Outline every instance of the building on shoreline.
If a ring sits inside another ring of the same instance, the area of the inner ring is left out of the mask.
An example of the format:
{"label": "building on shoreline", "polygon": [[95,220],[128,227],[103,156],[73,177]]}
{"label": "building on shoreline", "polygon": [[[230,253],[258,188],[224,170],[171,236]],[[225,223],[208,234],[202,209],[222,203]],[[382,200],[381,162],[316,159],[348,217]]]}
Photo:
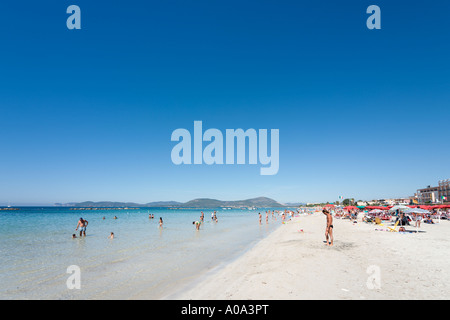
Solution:
{"label": "building on shoreline", "polygon": [[450,193],[450,179],[444,179],[446,180],[441,180],[438,182],[439,192],[439,200],[444,203],[449,201]]}
{"label": "building on shoreline", "polygon": [[441,180],[438,182],[438,186],[428,186],[422,189],[418,189],[416,195],[418,204],[429,204],[444,203],[449,201],[450,191],[450,178],[445,180]]}

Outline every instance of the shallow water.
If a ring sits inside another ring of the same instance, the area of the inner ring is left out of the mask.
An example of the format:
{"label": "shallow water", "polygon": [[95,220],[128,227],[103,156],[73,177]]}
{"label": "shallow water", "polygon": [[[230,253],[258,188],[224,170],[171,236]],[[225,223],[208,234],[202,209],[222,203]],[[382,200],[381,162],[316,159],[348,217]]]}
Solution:
{"label": "shallow water", "polygon": [[[181,288],[184,284],[240,254],[274,230],[281,222],[280,218],[276,221],[269,217],[269,224],[265,223],[265,209],[251,211],[237,209],[229,210],[217,209],[218,223],[211,222],[211,209],[205,210],[205,221],[198,232],[192,222],[199,219],[200,210],[155,208],[134,210],[71,210],[67,208],[21,208],[17,211],[0,211],[0,218],[0,299],[158,299]],[[81,274],[81,289],[68,289],[66,282],[71,275],[67,272],[67,268],[72,265],[79,266]],[[81,239],[75,229],[80,216],[89,221],[86,236]],[[258,211],[263,214],[263,223],[259,226]],[[159,217],[163,217],[163,228],[159,229]],[[109,232],[114,232],[115,239],[108,239]],[[151,220],[147,217],[151,212],[155,218]],[[77,234],[77,239],[71,239],[73,233]]]}

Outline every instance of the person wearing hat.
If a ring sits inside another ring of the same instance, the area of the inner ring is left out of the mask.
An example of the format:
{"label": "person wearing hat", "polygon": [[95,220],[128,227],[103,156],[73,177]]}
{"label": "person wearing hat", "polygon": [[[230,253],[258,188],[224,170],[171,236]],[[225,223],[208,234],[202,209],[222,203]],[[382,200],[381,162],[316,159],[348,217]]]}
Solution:
{"label": "person wearing hat", "polygon": [[75,230],[77,231],[80,226],[80,238],[82,235],[86,236],[86,228],[89,222],[81,217],[80,218],[78,222],[77,226]]}

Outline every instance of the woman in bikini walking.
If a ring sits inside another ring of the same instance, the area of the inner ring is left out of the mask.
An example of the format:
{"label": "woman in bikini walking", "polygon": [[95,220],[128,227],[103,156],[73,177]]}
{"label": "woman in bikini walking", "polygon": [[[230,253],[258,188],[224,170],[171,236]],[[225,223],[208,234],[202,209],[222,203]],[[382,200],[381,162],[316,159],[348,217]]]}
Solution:
{"label": "woman in bikini walking", "polygon": [[[330,213],[327,209],[323,209],[322,213],[323,212],[326,216],[327,220],[326,230],[325,232],[326,244],[329,246],[333,246],[333,230],[332,217]],[[329,240],[330,238],[330,242]]]}

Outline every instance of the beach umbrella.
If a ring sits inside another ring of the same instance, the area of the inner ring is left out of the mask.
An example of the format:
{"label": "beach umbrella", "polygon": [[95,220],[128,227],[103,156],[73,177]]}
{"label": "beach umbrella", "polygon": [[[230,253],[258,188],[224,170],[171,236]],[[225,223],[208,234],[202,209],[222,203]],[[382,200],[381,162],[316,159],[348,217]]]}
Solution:
{"label": "beach umbrella", "polygon": [[411,208],[407,210],[404,210],[404,213],[407,214],[413,213],[424,214],[430,214],[431,212],[427,210],[419,208]]}
{"label": "beach umbrella", "polygon": [[332,204],[328,204],[323,207],[334,207],[336,206]]}
{"label": "beach umbrella", "polygon": [[[419,208],[410,208],[403,211],[403,213],[407,215],[413,214],[413,213],[421,215],[425,214],[429,214],[430,212],[427,210],[426,210]],[[416,233],[418,233],[418,227],[416,223]]]}
{"label": "beach umbrella", "polygon": [[382,213],[384,211],[379,209],[378,209],[374,209],[368,212],[370,214]]}
{"label": "beach umbrella", "polygon": [[434,205],[433,204],[432,209],[446,209],[450,208],[450,204],[442,204],[440,205]]}
{"label": "beach umbrella", "polygon": [[410,209],[412,209],[408,207],[403,205],[396,205],[398,206],[394,206],[390,209],[388,210],[391,211],[401,210],[401,211]]}
{"label": "beach umbrella", "polygon": [[358,208],[354,206],[353,206],[348,206],[343,208],[346,210],[353,210]]}

